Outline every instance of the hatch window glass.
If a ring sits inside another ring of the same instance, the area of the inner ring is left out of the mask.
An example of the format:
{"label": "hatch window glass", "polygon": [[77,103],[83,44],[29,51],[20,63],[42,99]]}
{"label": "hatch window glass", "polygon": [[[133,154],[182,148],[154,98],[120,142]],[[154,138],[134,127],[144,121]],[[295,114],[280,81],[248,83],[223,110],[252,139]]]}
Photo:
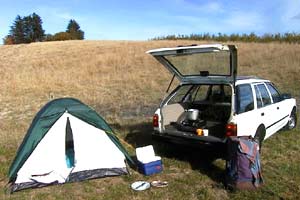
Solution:
{"label": "hatch window glass", "polygon": [[181,75],[186,76],[191,76],[200,75],[204,76],[211,75],[216,75],[229,76],[231,75],[230,66],[230,51],[214,51],[216,52],[195,53],[191,54],[183,52],[181,53],[179,52],[175,55],[169,55],[163,56]]}

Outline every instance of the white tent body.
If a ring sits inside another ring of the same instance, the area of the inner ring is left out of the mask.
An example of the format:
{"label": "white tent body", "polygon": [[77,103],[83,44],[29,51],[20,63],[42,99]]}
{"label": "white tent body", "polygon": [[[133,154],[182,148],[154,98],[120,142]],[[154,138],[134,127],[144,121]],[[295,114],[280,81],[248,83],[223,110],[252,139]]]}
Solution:
{"label": "white tent body", "polygon": [[[47,184],[56,182],[61,183],[67,182],[70,175],[77,172],[90,171],[100,169],[126,169],[125,156],[110,139],[104,131],[93,126],[70,114],[65,112],[55,123],[50,129],[34,150],[20,169],[17,174],[16,184],[23,183],[38,182]],[[65,151],[66,141],[66,131],[67,117],[69,119],[72,130],[75,156],[75,162],[74,167],[68,168]]]}

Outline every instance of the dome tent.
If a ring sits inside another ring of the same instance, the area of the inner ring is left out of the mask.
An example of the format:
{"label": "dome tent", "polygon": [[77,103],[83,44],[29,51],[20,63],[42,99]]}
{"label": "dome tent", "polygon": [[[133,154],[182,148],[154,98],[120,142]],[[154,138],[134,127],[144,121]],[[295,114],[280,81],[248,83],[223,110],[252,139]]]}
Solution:
{"label": "dome tent", "polygon": [[71,98],[60,98],[52,101],[48,103],[37,113],[18,150],[16,156],[9,169],[9,180],[12,192],[28,188],[42,187],[48,185],[65,183],[109,176],[128,174],[125,161],[126,158],[131,164],[135,164],[129,155],[105,120],[92,109],[78,100]]}

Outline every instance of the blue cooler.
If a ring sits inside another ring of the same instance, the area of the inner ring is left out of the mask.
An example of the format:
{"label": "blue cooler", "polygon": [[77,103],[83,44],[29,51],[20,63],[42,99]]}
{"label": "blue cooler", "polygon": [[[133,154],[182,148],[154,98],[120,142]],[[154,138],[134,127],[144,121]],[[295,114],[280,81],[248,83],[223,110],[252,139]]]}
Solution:
{"label": "blue cooler", "polygon": [[150,175],[155,174],[161,172],[163,168],[162,165],[161,157],[157,156],[155,156],[154,150],[152,145],[148,145],[150,146],[140,147],[136,149],[136,154],[138,162],[138,168],[140,172],[141,173],[145,175]]}

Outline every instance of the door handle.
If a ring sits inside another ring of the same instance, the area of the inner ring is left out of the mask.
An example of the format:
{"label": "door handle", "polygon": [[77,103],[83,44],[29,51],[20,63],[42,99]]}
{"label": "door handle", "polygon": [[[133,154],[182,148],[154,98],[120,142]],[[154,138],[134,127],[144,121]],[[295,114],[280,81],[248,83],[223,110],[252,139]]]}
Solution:
{"label": "door handle", "polygon": [[264,113],[261,113],[261,116],[264,116]]}
{"label": "door handle", "polygon": [[277,110],[279,110],[279,107],[277,107]]}

